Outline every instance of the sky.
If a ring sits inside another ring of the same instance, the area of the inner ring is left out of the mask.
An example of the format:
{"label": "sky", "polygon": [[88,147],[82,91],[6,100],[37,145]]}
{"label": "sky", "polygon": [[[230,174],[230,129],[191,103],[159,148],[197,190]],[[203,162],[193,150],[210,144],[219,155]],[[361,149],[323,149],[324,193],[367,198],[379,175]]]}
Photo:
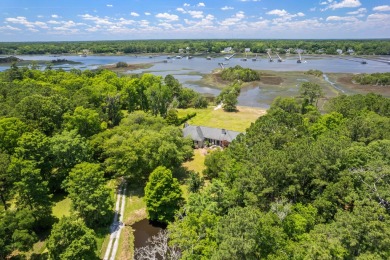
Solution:
{"label": "sky", "polygon": [[347,39],[390,38],[390,0],[384,0],[200,0],[0,0],[0,41],[4,42],[25,41],[64,41],[162,39],[273,39]]}

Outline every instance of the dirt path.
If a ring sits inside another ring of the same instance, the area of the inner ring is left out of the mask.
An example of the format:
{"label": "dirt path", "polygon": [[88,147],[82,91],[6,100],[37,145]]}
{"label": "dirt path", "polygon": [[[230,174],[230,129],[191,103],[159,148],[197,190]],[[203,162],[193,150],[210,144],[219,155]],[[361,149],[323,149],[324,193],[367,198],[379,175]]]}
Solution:
{"label": "dirt path", "polygon": [[[108,245],[104,256],[104,260],[114,260],[118,249],[118,245],[121,232],[121,231],[123,227],[123,217],[125,205],[126,198],[125,193],[126,195],[126,183],[124,182],[123,181],[118,190],[115,211],[115,213],[112,225],[110,227],[110,240]],[[119,217],[119,222],[118,220]]]}

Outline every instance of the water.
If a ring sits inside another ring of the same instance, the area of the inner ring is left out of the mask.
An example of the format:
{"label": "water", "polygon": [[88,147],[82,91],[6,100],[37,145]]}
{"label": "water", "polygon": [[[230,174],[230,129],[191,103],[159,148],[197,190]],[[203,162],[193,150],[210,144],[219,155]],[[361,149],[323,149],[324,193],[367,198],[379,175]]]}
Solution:
{"label": "water", "polygon": [[[361,73],[390,72],[390,65],[380,61],[367,60],[367,64],[360,64],[361,59],[355,58],[342,59],[335,57],[303,57],[304,63],[297,64],[297,58],[293,55],[288,57],[282,62],[269,62],[265,56],[259,56],[257,61],[252,61],[250,56],[247,61],[242,61],[241,58],[232,58],[227,62],[222,55],[206,61],[205,57],[195,57],[192,59],[167,59],[166,55],[153,56],[152,59],[148,56],[125,55],[119,56],[91,56],[83,57],[71,55],[67,56],[56,57],[45,55],[25,55],[16,57],[26,60],[37,60],[50,61],[57,58],[66,59],[72,61],[81,62],[81,64],[65,64],[52,67],[67,70],[74,68],[82,70],[89,69],[95,69],[102,65],[113,64],[121,61],[131,64],[151,63],[153,67],[131,71],[127,73],[150,73],[164,77],[169,74],[173,75],[176,78],[186,87],[190,88],[200,93],[217,96],[221,90],[207,86],[201,85],[196,82],[202,78],[202,74],[208,74],[220,67],[217,63],[224,63],[226,67],[233,67],[239,65],[243,67],[248,67],[257,70],[284,71],[306,71],[310,69],[315,69],[323,71],[325,73]],[[260,107],[266,108],[270,105],[264,100],[274,95],[257,87],[249,87],[242,90],[238,100],[238,105]],[[342,92],[344,91],[328,79],[325,74],[324,79],[328,81],[332,86]],[[0,65],[0,71],[6,70],[10,67]],[[297,83],[301,83],[302,79],[297,79]],[[389,58],[381,58],[386,60]]]}
{"label": "water", "polygon": [[134,238],[135,236],[134,243],[134,247],[137,248],[143,247],[147,245],[147,240],[153,236],[157,235],[162,229],[161,227],[158,227],[151,225],[147,219],[144,219],[140,221],[133,224],[132,227],[135,231],[134,232]]}

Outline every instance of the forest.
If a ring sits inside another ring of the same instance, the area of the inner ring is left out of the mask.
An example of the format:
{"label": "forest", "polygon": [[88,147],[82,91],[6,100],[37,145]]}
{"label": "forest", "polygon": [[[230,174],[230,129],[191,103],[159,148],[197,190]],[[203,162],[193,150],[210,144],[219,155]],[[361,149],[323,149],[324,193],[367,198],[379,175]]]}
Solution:
{"label": "forest", "polygon": [[[0,258],[4,259],[14,254],[28,252],[37,241],[45,238],[47,251],[39,259],[98,259],[99,238],[102,230],[107,230],[113,216],[114,198],[112,186],[125,179],[144,189],[148,218],[168,225],[163,237],[166,257],[190,259],[390,259],[390,115],[390,99],[372,93],[365,95],[341,95],[328,101],[321,112],[317,107],[317,100],[322,97],[322,89],[309,81],[301,84],[299,97],[275,98],[266,115],[260,117],[225,150],[216,150],[206,157],[204,173],[183,172],[182,163],[191,159],[193,155],[192,140],[183,138],[179,124],[186,119],[178,118],[176,108],[207,107],[207,100],[199,94],[182,86],[173,76],[160,77],[149,74],[130,76],[120,76],[108,70],[82,71],[73,69],[69,71],[18,67],[14,64],[0,76]],[[71,201],[71,215],[59,219],[53,215],[53,197],[66,195]],[[217,100],[234,100],[225,109],[229,111],[240,91],[240,85],[235,83],[223,90]],[[188,175],[189,194],[185,199],[177,179],[178,174]]]}
{"label": "forest", "polygon": [[336,55],[339,48],[344,53],[348,53],[348,50],[353,50],[354,54],[361,55],[390,55],[390,41],[385,39],[381,40],[309,40],[261,40],[227,39],[225,40],[145,40],[123,41],[64,42],[39,42],[17,43],[19,42],[8,43],[4,42],[0,43],[0,55],[16,55],[39,54],[71,54],[87,52],[97,54],[115,54],[119,53],[123,54],[162,53],[179,53],[180,49],[191,54],[219,53],[228,47],[232,47],[235,52],[244,53],[246,48],[250,48],[252,53],[265,53],[269,50],[283,54],[290,48],[293,54],[299,49],[311,54],[323,54]]}
{"label": "forest", "polygon": [[[121,77],[108,70],[85,71],[73,70],[69,72],[47,69],[43,71],[36,69],[20,68],[14,65],[9,70],[0,73],[0,251],[0,259],[4,259],[12,253],[29,251],[37,241],[46,238],[48,253],[51,259],[96,259],[97,239],[102,230],[107,230],[113,216],[114,197],[112,185],[121,178],[143,185],[152,171],[159,166],[164,166],[171,171],[179,167],[182,162],[191,158],[193,153],[191,140],[183,139],[181,129],[175,126],[181,122],[175,109],[181,107],[205,107],[207,103],[203,96],[189,89],[183,88],[175,78],[169,75],[164,78],[147,74],[141,76]],[[59,219],[52,215],[53,199],[64,194],[71,199],[72,216]]]}
{"label": "forest", "polygon": [[204,175],[210,182],[196,192],[190,194],[187,204],[181,211],[177,220],[169,225],[171,245],[180,249],[182,259],[388,259],[390,255],[390,142],[390,100],[375,94],[346,96],[342,95],[329,101],[325,113],[321,114],[315,106],[316,97],[303,93],[300,97],[275,99],[267,114],[259,118],[247,131],[245,135],[241,135],[226,150],[213,152],[206,158]]}

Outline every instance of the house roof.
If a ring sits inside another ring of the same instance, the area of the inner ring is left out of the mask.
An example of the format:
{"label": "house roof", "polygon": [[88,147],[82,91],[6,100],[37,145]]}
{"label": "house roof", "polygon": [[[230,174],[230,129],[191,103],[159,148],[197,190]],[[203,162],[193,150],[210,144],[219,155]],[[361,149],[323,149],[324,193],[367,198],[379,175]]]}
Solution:
{"label": "house roof", "polygon": [[202,141],[206,138],[209,139],[232,142],[241,132],[238,132],[224,129],[207,127],[204,126],[186,125],[183,130],[183,133],[184,137],[190,137],[195,141]]}

